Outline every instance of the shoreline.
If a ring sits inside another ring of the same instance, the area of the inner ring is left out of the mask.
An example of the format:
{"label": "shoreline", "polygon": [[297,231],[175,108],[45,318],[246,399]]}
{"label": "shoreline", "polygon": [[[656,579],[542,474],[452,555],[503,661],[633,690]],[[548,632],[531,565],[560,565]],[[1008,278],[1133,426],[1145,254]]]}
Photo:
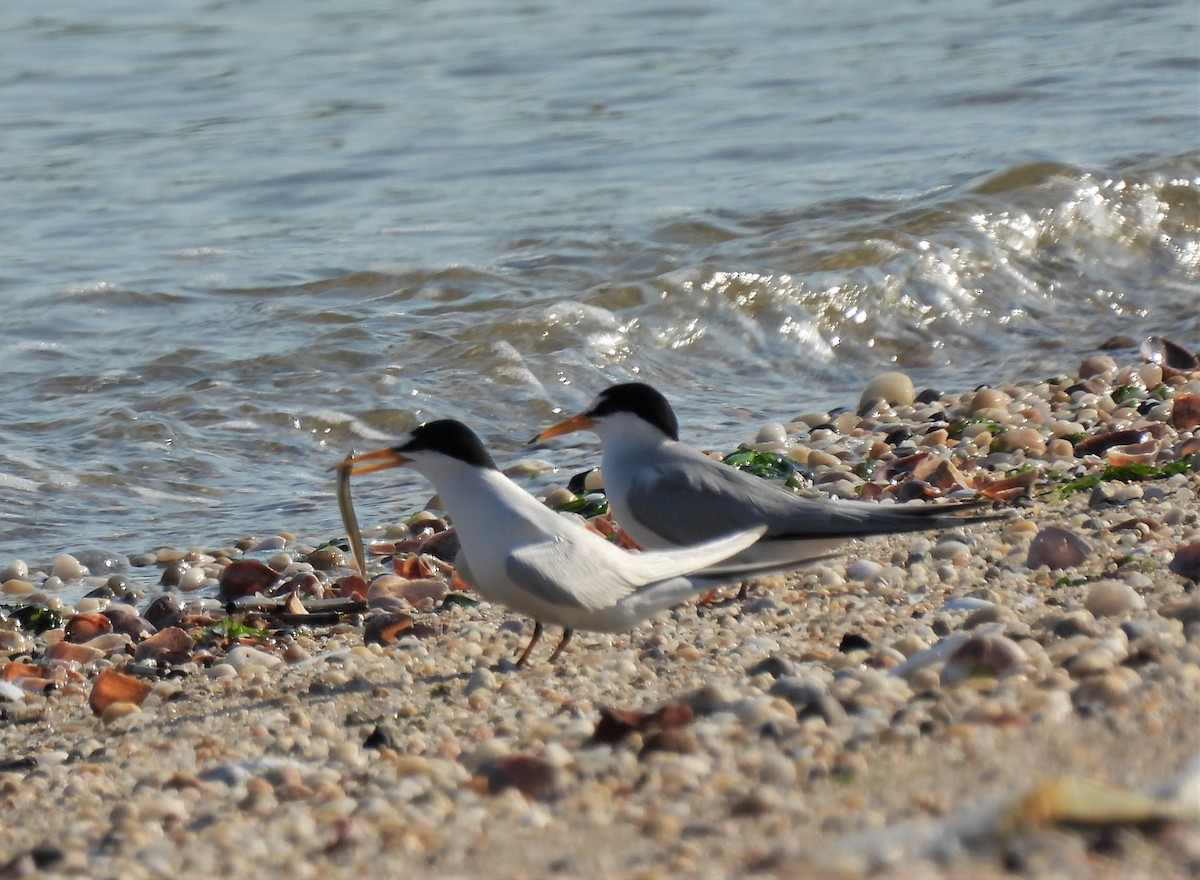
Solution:
{"label": "shoreline", "polygon": [[[907,500],[974,491],[1001,500],[1016,516],[944,531],[860,541],[848,555],[753,586],[748,599],[685,604],[625,635],[579,634],[552,668],[540,649],[523,672],[512,669],[529,623],[489,604],[445,604],[444,572],[411,570],[368,595],[374,607],[306,626],[259,615],[269,634],[214,632],[220,613],[174,620],[192,644],[147,651],[148,638],[112,632],[70,640],[0,624],[0,663],[9,687],[0,703],[1,876],[178,876],[263,870],[300,877],[350,877],[389,863],[416,877],[737,877],[1191,876],[1200,866],[1200,598],[1195,593],[1200,516],[1192,396],[1200,392],[1200,372],[1118,351],[1089,358],[1059,384],[1021,380],[911,403],[910,389],[881,386],[854,411],[764,427],[758,447],[804,464],[821,492]],[[344,554],[313,547],[328,558],[289,570],[302,605],[349,575]],[[93,712],[97,681],[104,670],[130,675],[147,687]],[[624,725],[595,735],[605,709],[620,709]],[[55,686],[25,689],[36,674],[14,662],[39,668]],[[216,558],[180,569],[226,571]],[[207,575],[183,600],[213,591]],[[147,595],[131,611],[149,617]]]}

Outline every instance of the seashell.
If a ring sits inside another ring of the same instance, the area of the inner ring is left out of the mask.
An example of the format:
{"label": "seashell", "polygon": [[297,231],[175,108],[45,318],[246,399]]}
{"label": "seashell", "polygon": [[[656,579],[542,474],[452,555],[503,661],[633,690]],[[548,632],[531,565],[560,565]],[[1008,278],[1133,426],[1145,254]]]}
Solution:
{"label": "seashell", "polygon": [[1174,453],[1177,458],[1182,458],[1189,455],[1193,455],[1200,451],[1200,436],[1195,436],[1181,443]]}
{"label": "seashell", "polygon": [[515,788],[529,800],[545,800],[554,795],[557,785],[557,772],[555,766],[544,759],[528,755],[515,754],[499,757],[491,763],[485,772],[487,794],[496,795],[510,788]]}
{"label": "seashell", "polygon": [[666,704],[654,711],[609,707],[601,708],[600,717],[592,736],[592,741],[597,743],[612,744],[619,742],[631,734],[637,732],[658,731],[682,727],[691,723],[696,715],[693,708],[685,703],[674,702]]}
{"label": "seashell", "polygon": [[1161,336],[1150,336],[1143,343],[1141,347],[1141,354],[1144,361],[1164,367],[1164,375],[1170,375],[1171,371],[1180,372],[1195,370],[1200,364],[1195,355],[1177,344]]}
{"label": "seashell", "polygon": [[1200,425],[1200,395],[1188,392],[1183,392],[1176,395],[1172,403],[1170,422],[1177,430],[1192,430]]}
{"label": "seashell", "polygon": [[359,575],[354,574],[342,578],[337,581],[335,591],[337,596],[349,598],[367,599],[369,588],[366,579]]}
{"label": "seashell", "polygon": [[1052,525],[1039,530],[1030,543],[1026,564],[1031,570],[1045,565],[1052,569],[1068,568],[1080,564],[1092,550],[1090,542],[1066,527]]}
{"label": "seashell", "polygon": [[1200,539],[1181,546],[1177,548],[1169,566],[1170,571],[1194,582],[1200,582]]}
{"label": "seashell", "polygon": [[940,497],[943,493],[924,480],[914,479],[906,481],[895,488],[893,494],[897,501],[902,503],[920,499],[925,500]]}
{"label": "seashell", "polygon": [[80,643],[87,642],[100,635],[112,632],[113,628],[111,621],[104,614],[98,613],[75,614],[66,621],[64,628],[66,641]]}
{"label": "seashell", "polygon": [[1146,826],[1174,820],[1193,821],[1196,817],[1196,806],[1156,798],[1095,780],[1079,778],[1059,778],[1043,782],[1019,798],[1009,807],[1000,823],[1001,830],[1006,833],[1033,825],[1055,824],[1077,826],[1102,826],[1117,825]]}
{"label": "seashell", "polygon": [[1140,443],[1122,446],[1110,447],[1105,453],[1108,463],[1117,466],[1124,466],[1140,463],[1152,463],[1157,459],[1161,446],[1157,440],[1149,439]]}
{"label": "seashell", "polygon": [[109,706],[118,703],[128,703],[140,705],[152,689],[150,684],[127,674],[111,669],[106,669],[96,677],[88,704],[96,715],[102,715]]}
{"label": "seashell", "polygon": [[980,494],[989,499],[1006,502],[1029,495],[1040,474],[1039,469],[1030,469],[1009,477],[999,478],[994,478],[981,474],[975,478],[975,487]]}
{"label": "seashell", "polygon": [[403,633],[415,635],[412,616],[402,612],[387,612],[385,613],[376,613],[367,619],[364,625],[364,640],[366,644],[373,644],[390,645],[398,639]]}
{"label": "seashell", "polygon": [[952,682],[975,676],[1001,676],[1024,667],[1028,662],[1028,656],[1018,644],[1005,636],[994,634],[973,635],[949,656],[941,674],[942,682]]}
{"label": "seashell", "polygon": [[279,577],[278,573],[267,565],[256,560],[239,560],[229,564],[222,572],[219,581],[218,597],[222,602],[266,591]]}
{"label": "seashell", "polygon": [[194,642],[183,629],[173,626],[164,629],[140,643],[134,654],[134,661],[139,662],[149,660],[162,664],[176,664],[183,663],[190,659],[195,646]]}
{"label": "seashell", "polygon": [[1099,434],[1090,436],[1076,443],[1074,448],[1076,456],[1093,455],[1101,455],[1113,447],[1139,444],[1151,438],[1146,431],[1129,429]]}
{"label": "seashell", "polygon": [[421,555],[415,555],[403,558],[398,557],[393,560],[393,569],[396,574],[410,580],[430,577],[436,573],[437,569],[429,558]]}
{"label": "seashell", "polygon": [[62,641],[47,646],[43,656],[50,660],[86,665],[105,656],[105,652],[99,649],[90,646]]}
{"label": "seashell", "polygon": [[970,487],[970,481],[954,463],[948,459],[941,461],[935,469],[926,477],[926,481],[944,492],[949,492],[957,489]]}

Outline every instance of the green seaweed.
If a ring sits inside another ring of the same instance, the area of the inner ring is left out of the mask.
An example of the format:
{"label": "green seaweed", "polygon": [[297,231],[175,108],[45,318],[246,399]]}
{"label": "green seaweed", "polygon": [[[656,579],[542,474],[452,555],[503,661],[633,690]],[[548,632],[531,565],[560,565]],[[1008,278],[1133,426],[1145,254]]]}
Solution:
{"label": "green seaweed", "polygon": [[1060,496],[1065,498],[1078,491],[1092,488],[1102,482],[1110,481],[1129,482],[1145,481],[1159,479],[1186,472],[1192,468],[1195,454],[1190,454],[1161,466],[1145,463],[1134,463],[1126,465],[1106,465],[1102,471],[1084,476],[1065,484],[1058,489]]}
{"label": "green seaweed", "polygon": [[607,497],[602,493],[592,492],[584,494],[576,494],[573,499],[562,504],[551,505],[557,512],[575,513],[588,519],[607,513],[609,508]]}
{"label": "green seaweed", "polygon": [[270,633],[266,628],[253,627],[233,617],[227,617],[205,628],[205,633],[215,636],[227,642],[234,641],[242,637],[249,636],[261,638],[269,637]]}
{"label": "green seaweed", "polygon": [[30,630],[36,634],[60,627],[62,623],[62,615],[58,612],[40,605],[26,604],[22,603],[14,606],[0,606],[8,618],[15,621],[25,630]]}
{"label": "green seaweed", "polygon": [[787,480],[804,471],[804,466],[791,457],[777,453],[756,451],[749,449],[741,449],[726,456],[721,460],[729,465],[765,479]]}
{"label": "green seaweed", "polygon": [[1113,401],[1118,404],[1124,403],[1132,399],[1138,399],[1141,395],[1142,389],[1134,385],[1125,384],[1115,387],[1112,391],[1110,395]]}

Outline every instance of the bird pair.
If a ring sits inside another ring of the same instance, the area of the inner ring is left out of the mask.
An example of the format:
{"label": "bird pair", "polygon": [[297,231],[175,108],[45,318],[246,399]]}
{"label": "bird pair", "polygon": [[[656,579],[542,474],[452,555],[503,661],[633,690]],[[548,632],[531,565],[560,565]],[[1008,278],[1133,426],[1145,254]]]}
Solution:
{"label": "bird pair", "polygon": [[543,431],[531,443],[579,430],[591,430],[601,438],[603,483],[614,519],[646,552],[629,553],[588,530],[580,520],[554,512],[501,473],[477,436],[459,421],[443,420],[420,425],[394,446],[350,458],[351,475],[406,465],[430,480],[456,528],[461,548],[456,563],[460,576],[484,597],[533,618],[535,632],[516,664],[525,665],[547,622],[563,627],[563,636],[550,658],[554,662],[576,629],[605,632],[625,632],[652,615],[709,589],[756,575],[776,573],[823,556],[851,539],[880,534],[941,528],[987,518],[953,515],[967,505],[886,506],[864,502],[805,499],[709,457],[679,442],[677,419],[664,396],[644,382],[610,386],[585,410]]}

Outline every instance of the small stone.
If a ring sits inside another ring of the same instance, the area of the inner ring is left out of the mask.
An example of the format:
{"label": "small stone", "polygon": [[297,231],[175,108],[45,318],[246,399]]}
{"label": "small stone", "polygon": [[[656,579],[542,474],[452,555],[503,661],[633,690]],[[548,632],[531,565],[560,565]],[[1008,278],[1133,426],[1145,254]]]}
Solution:
{"label": "small stone", "polygon": [[1109,580],[1097,582],[1092,586],[1083,606],[1096,617],[1120,616],[1145,609],[1145,600],[1131,587],[1123,582]]}
{"label": "small stone", "polygon": [[546,760],[534,756],[515,754],[498,758],[491,763],[486,773],[487,794],[495,795],[513,787],[530,800],[543,800],[553,796],[557,783],[557,775],[556,768]]}
{"label": "small stone", "polygon": [[846,566],[846,578],[851,580],[862,581],[870,581],[881,573],[883,569],[883,565],[873,560],[864,558],[860,558]]}
{"label": "small stone", "polygon": [[181,572],[178,577],[176,585],[180,591],[189,592],[198,590],[205,586],[209,580],[204,568],[197,566],[186,569]]}
{"label": "small stone", "polygon": [[762,426],[759,430],[756,436],[756,444],[773,443],[785,443],[787,440],[787,431],[784,425],[780,423],[769,423]]}
{"label": "small stone", "polygon": [[1179,431],[1192,430],[1200,426],[1200,395],[1192,393],[1184,392],[1176,395],[1172,402],[1170,420],[1172,425]]}
{"label": "small stone", "polygon": [[1178,547],[1169,565],[1170,571],[1194,582],[1200,581],[1200,539]]}
{"label": "small stone", "polygon": [[319,548],[310,553],[304,558],[316,571],[328,571],[345,566],[347,562],[346,555],[340,548],[331,545]]}
{"label": "small stone", "polygon": [[258,668],[268,669],[279,665],[283,662],[281,658],[277,656],[246,645],[238,645],[228,651],[224,659],[225,663],[231,666],[240,673],[249,669]]}
{"label": "small stone", "polygon": [[1086,358],[1081,362],[1078,373],[1080,379],[1085,379],[1100,375],[1117,369],[1117,362],[1110,355],[1094,355]]}
{"label": "small stone", "polygon": [[135,703],[118,701],[108,704],[99,714],[103,723],[109,724],[133,714],[141,713],[141,707]]}
{"label": "small stone", "polygon": [[152,660],[161,664],[177,664],[187,662],[194,650],[195,644],[191,637],[181,628],[172,626],[162,630],[138,644],[133,658],[137,662]]}
{"label": "small stone", "polygon": [[219,599],[226,601],[266,591],[279,577],[278,571],[269,566],[256,560],[238,560],[225,567],[219,579]]}
{"label": "small stone", "polygon": [[113,631],[113,624],[105,614],[93,613],[75,614],[67,620],[64,627],[66,641],[77,643],[86,643],[99,636]]}
{"label": "small stone", "polygon": [[0,573],[0,583],[15,579],[19,580],[23,580],[27,578],[29,574],[28,565],[22,560],[18,558],[10,562]]}
{"label": "small stone", "polygon": [[1124,702],[1130,692],[1130,685],[1123,677],[1115,672],[1107,672],[1085,678],[1071,693],[1072,702],[1079,708],[1095,706],[1111,706]]}
{"label": "small stone", "polygon": [[888,372],[875,377],[865,387],[860,397],[859,406],[860,410],[877,400],[882,399],[890,404],[898,406],[908,406],[914,403],[916,393],[912,380],[905,374],[898,372]]}
{"label": "small stone", "polygon": [[81,579],[89,574],[88,570],[73,556],[69,554],[61,554],[55,560],[52,573],[64,581],[72,581]]}

